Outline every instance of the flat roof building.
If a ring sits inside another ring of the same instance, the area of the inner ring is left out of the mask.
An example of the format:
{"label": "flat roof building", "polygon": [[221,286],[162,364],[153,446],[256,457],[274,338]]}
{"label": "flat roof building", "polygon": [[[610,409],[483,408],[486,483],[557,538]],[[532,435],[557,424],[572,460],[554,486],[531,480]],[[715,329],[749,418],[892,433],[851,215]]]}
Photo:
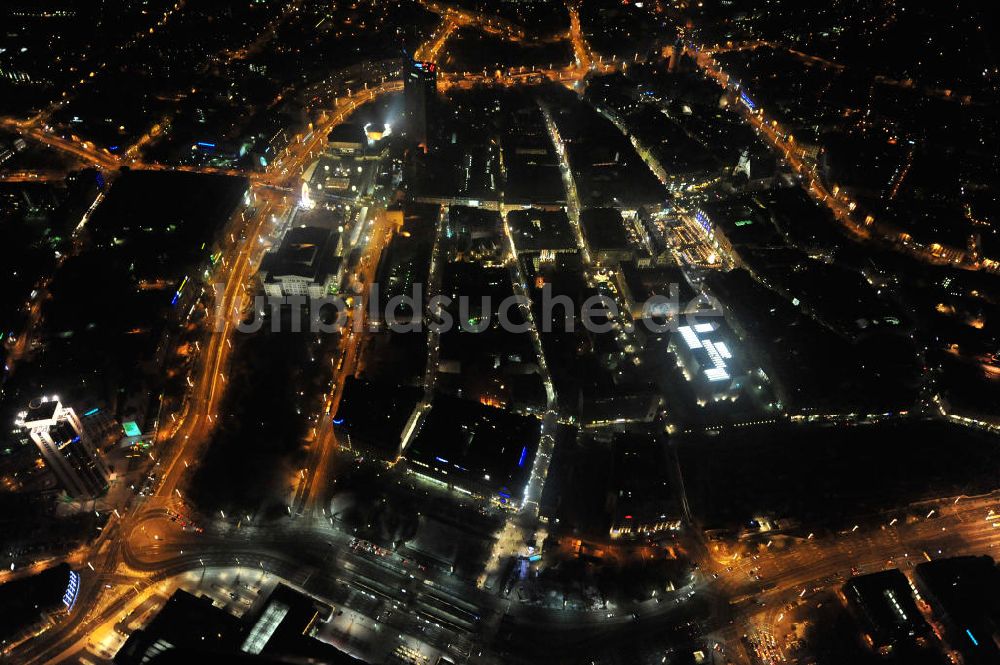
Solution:
{"label": "flat roof building", "polygon": [[372,302],[376,302],[376,290],[378,307],[376,312],[370,312],[371,321],[375,326],[408,325],[421,320],[428,295],[424,287],[427,283],[432,255],[434,232],[442,208],[433,204],[417,204],[409,203],[402,211],[402,225],[398,233],[394,234],[380,256],[371,296]]}
{"label": "flat roof building", "polygon": [[513,210],[507,213],[506,219],[515,250],[518,254],[532,252],[547,254],[578,251],[575,237],[567,213],[562,210],[553,211],[531,208],[520,210]]}
{"label": "flat roof building", "polygon": [[398,457],[404,430],[416,407],[423,397],[423,387],[378,384],[350,375],[345,378],[342,396],[332,422],[342,436],[342,441],[352,449],[369,451],[386,460],[394,460]]}
{"label": "flat roof building", "polygon": [[266,254],[261,264],[259,274],[266,295],[273,297],[302,296],[318,298],[338,292],[342,271],[342,238],[340,234],[326,229],[315,227],[298,227],[289,230],[285,235],[279,248]]}
{"label": "flat roof building", "polygon": [[993,559],[987,556],[968,556],[943,559],[922,563],[916,567],[915,584],[923,599],[929,604],[934,615],[944,626],[946,640],[951,648],[961,653],[964,662],[970,665],[983,665],[1000,662],[1000,573]]}
{"label": "flat roof building", "polygon": [[196,648],[206,652],[222,653],[233,652],[238,648],[247,630],[238,618],[215,606],[210,597],[194,595],[181,589],[175,591],[148,625],[144,628],[133,631],[114,657],[114,662],[120,665],[130,665],[144,663],[155,657],[175,649]]}
{"label": "flat roof building", "polygon": [[652,422],[658,417],[663,401],[660,395],[652,391],[627,391],[616,388],[613,394],[581,395],[580,404],[581,415],[579,421],[581,426],[588,429],[619,428],[631,424]]}
{"label": "flat roof building", "polygon": [[344,156],[324,154],[302,174],[302,194],[306,205],[354,203],[370,194],[377,166],[375,161],[365,159],[361,156]]}
{"label": "flat roof building", "polygon": [[690,285],[682,270],[675,266],[659,266],[642,269],[630,261],[621,264],[615,273],[616,283],[623,300],[635,321],[651,316],[657,320],[672,320],[687,309],[696,299],[697,294]]}
{"label": "flat roof building", "polygon": [[676,356],[685,376],[693,385],[699,404],[726,399],[734,399],[740,394],[746,373],[744,367],[733,355],[733,336],[721,316],[712,321],[694,322],[680,326],[671,337],[668,348]]}
{"label": "flat roof building", "polygon": [[654,436],[632,435],[617,435],[612,443],[612,484],[609,500],[611,516],[610,534],[612,538],[643,537],[667,531],[679,531],[681,524],[680,511],[669,483],[668,458],[664,443]]}
{"label": "flat roof building", "polygon": [[868,643],[879,652],[887,653],[898,644],[920,638],[927,634],[929,629],[916,604],[906,577],[898,570],[894,569],[852,578],[842,588],[848,607],[862,625]]}
{"label": "flat roof building", "polygon": [[580,225],[583,237],[590,255],[598,263],[604,265],[614,265],[635,258],[635,249],[629,239],[622,213],[613,208],[591,208],[581,211],[580,216]]}
{"label": "flat roof building", "polygon": [[176,590],[146,628],[134,631],[115,656],[114,662],[120,665],[138,665],[149,662],[201,662],[251,663],[321,662],[333,665],[356,665],[361,662],[316,637],[320,624],[330,621],[333,606],[280,582],[265,600],[257,603],[241,618],[215,606],[211,598]]}
{"label": "flat roof building", "polygon": [[345,122],[333,128],[327,136],[327,148],[333,153],[339,155],[358,155],[364,152],[368,142],[365,130],[358,122]]}
{"label": "flat roof building", "polygon": [[420,425],[412,443],[403,453],[411,471],[461,491],[495,500],[502,505],[519,508],[530,474],[539,439],[539,424],[537,419],[518,415],[476,402],[439,394],[435,396],[430,412]]}

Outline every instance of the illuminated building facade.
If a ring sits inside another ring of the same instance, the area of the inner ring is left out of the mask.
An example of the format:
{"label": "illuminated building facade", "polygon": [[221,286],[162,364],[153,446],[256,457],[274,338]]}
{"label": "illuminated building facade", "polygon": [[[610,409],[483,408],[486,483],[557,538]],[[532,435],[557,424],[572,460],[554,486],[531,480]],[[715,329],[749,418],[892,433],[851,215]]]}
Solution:
{"label": "illuminated building facade", "polygon": [[80,419],[72,409],[62,405],[58,397],[44,397],[32,404],[29,410],[19,415],[18,424],[26,429],[41,452],[47,465],[54,473],[60,484],[71,497],[78,499],[92,499],[103,495],[108,487],[109,470],[98,454],[89,436],[85,431]]}
{"label": "illuminated building facade", "polygon": [[318,298],[337,293],[342,275],[342,260],[343,242],[340,234],[323,228],[306,226],[290,229],[286,234],[279,249],[267,253],[262,261],[259,273],[265,294],[271,297],[305,296]]}
{"label": "illuminated building facade", "polygon": [[720,320],[681,325],[670,340],[669,349],[676,357],[688,381],[692,383],[699,403],[704,404],[708,402],[736,398],[742,390],[745,373],[740,363],[735,359],[731,349],[732,336],[728,334],[728,327]]}

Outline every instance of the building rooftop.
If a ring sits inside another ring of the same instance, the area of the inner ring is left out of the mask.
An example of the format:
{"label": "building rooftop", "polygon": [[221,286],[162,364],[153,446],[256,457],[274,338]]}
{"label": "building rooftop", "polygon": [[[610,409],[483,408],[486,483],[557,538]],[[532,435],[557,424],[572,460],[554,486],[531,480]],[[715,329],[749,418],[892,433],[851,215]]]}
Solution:
{"label": "building rooftop", "polygon": [[350,122],[345,122],[334,127],[329,133],[327,137],[328,143],[335,144],[356,144],[358,148],[365,146],[368,142],[364,128],[360,123]]}
{"label": "building rooftop", "polygon": [[30,406],[24,419],[24,424],[29,427],[36,424],[40,424],[52,421],[55,417],[61,405],[59,401],[54,399],[43,398],[43,401],[35,402]]}
{"label": "building rooftop", "polygon": [[29,628],[39,621],[44,613],[71,606],[75,599],[69,592],[75,589],[71,584],[71,578],[76,575],[77,585],[80,577],[71,570],[68,564],[62,563],[37,574],[0,585],[0,646],[20,632]]}
{"label": "building rooftop", "polygon": [[613,208],[592,208],[583,210],[580,214],[580,224],[590,252],[613,251],[628,251],[632,248],[622,215],[619,211]]}
{"label": "building rooftop", "polygon": [[386,458],[394,459],[397,455],[404,427],[417,404],[423,396],[423,389],[415,387],[377,384],[349,375],[345,380],[343,394],[333,421],[334,425],[351,434],[352,444],[375,449],[383,453]]}
{"label": "building rooftop", "polygon": [[966,556],[935,560],[919,564],[916,568],[916,578],[917,586],[937,617],[946,624],[950,644],[962,653],[970,664],[995,663],[1000,654],[1000,573],[993,559],[987,556]]}
{"label": "building rooftop", "polygon": [[323,282],[328,275],[336,273],[341,261],[337,251],[340,235],[327,229],[315,227],[295,227],[287,231],[278,250],[269,252],[264,258],[261,264],[261,273],[267,275],[267,279],[282,276],[292,275],[311,279],[315,282]]}
{"label": "building rooftop", "polygon": [[300,662],[320,662],[332,665],[356,665],[361,662],[349,656],[332,645],[311,637],[311,631],[319,621],[327,621],[332,613],[332,607],[280,582],[263,603],[259,603],[241,619],[215,606],[210,597],[193,595],[183,590],[176,590],[146,628],[133,632],[113,660],[119,665],[136,665],[149,662],[277,663]]}
{"label": "building rooftop", "polygon": [[416,470],[467,490],[486,488],[496,492],[503,502],[519,502],[528,479],[539,437],[539,425],[536,419],[517,415],[472,401],[439,394],[435,396],[433,406],[404,455]]}
{"label": "building rooftop", "polygon": [[678,331],[681,342],[697,360],[700,370],[709,382],[722,382],[732,379],[736,372],[733,354],[727,340],[729,336],[724,334],[723,330],[729,330],[720,322],[712,321],[679,326]]}
{"label": "building rooftop", "polygon": [[655,437],[635,435],[618,435],[612,443],[613,455],[612,490],[614,494],[611,520],[612,530],[621,533],[652,532],[676,527],[680,511],[669,482],[668,459],[664,443]]}
{"label": "building rooftop", "polygon": [[889,646],[896,643],[914,639],[925,634],[929,630],[916,604],[906,577],[898,570],[894,569],[853,578],[843,586],[843,592],[855,614],[862,623],[866,633],[877,647]]}
{"label": "building rooftop", "polygon": [[148,625],[144,628],[133,632],[117,653],[113,661],[119,665],[136,665],[147,662],[148,658],[174,648],[192,648],[208,652],[234,652],[238,649],[246,630],[240,619],[222,609],[215,607],[210,597],[197,596],[180,589],[175,591]]}
{"label": "building rooftop", "polygon": [[695,298],[697,294],[691,286],[680,268],[671,266],[662,266],[647,268],[640,268],[633,262],[622,262],[618,268],[628,291],[628,296],[637,303],[643,303],[656,296],[671,297],[671,287],[676,286],[679,298],[679,304],[682,308]]}
{"label": "building rooftop", "polygon": [[313,638],[310,634],[317,624],[330,619],[333,609],[330,605],[282,583],[273,590],[265,603],[249,617],[248,626],[241,647],[242,652],[254,655],[270,655],[317,661],[334,665],[342,665],[359,662],[330,645]]}
{"label": "building rooftop", "polygon": [[558,251],[573,251],[577,249],[576,240],[567,214],[563,210],[552,211],[533,208],[525,210],[513,210],[508,213],[507,220],[517,252]]}

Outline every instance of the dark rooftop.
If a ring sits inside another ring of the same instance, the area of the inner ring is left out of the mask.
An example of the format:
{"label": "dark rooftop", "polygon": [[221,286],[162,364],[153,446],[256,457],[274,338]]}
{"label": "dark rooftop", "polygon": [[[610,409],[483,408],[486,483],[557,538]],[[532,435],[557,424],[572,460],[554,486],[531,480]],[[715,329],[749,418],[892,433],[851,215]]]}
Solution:
{"label": "dark rooftop", "polygon": [[590,250],[596,252],[632,249],[622,215],[618,210],[611,208],[591,208],[583,210],[580,214],[580,223],[584,237]]}
{"label": "dark rooftop", "polygon": [[485,487],[497,492],[503,501],[519,501],[531,468],[539,436],[539,422],[533,418],[520,416],[475,402],[444,395],[436,395],[430,411],[404,456],[420,471],[428,470],[434,475],[465,489]]}
{"label": "dark rooftop", "polygon": [[554,211],[530,209],[511,211],[506,215],[516,249],[519,253],[542,251],[573,251],[577,249],[575,237],[567,215],[563,210]]}
{"label": "dark rooftop", "polygon": [[279,249],[268,253],[262,261],[260,270],[269,276],[294,275],[311,279],[315,281],[321,281],[328,275],[336,272],[341,259],[336,253],[336,248],[340,238],[339,234],[323,228],[311,227],[295,227],[286,232]]}
{"label": "dark rooftop", "polygon": [[890,646],[898,642],[913,640],[928,633],[928,627],[916,605],[906,577],[898,570],[894,569],[853,578],[844,585],[843,590],[850,606],[877,647]]}
{"label": "dark rooftop", "polygon": [[0,585],[0,645],[15,636],[21,631],[29,628],[41,619],[43,614],[59,608],[63,605],[63,597],[69,584],[71,571],[69,564],[62,563],[37,574]]}

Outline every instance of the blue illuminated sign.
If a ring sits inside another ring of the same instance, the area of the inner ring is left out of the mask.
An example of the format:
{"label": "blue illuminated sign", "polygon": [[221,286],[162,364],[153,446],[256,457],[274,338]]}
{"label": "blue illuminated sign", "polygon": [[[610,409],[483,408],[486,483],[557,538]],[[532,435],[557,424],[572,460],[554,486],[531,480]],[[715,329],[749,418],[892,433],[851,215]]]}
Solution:
{"label": "blue illuminated sign", "polygon": [[70,575],[68,585],[64,593],[62,600],[68,611],[73,609],[79,593],[79,589],[80,575],[74,571],[70,571]]}
{"label": "blue illuminated sign", "polygon": [[696,221],[706,230],[704,231],[710,232],[712,228],[711,222],[708,218],[701,210],[695,212],[695,217]]}

